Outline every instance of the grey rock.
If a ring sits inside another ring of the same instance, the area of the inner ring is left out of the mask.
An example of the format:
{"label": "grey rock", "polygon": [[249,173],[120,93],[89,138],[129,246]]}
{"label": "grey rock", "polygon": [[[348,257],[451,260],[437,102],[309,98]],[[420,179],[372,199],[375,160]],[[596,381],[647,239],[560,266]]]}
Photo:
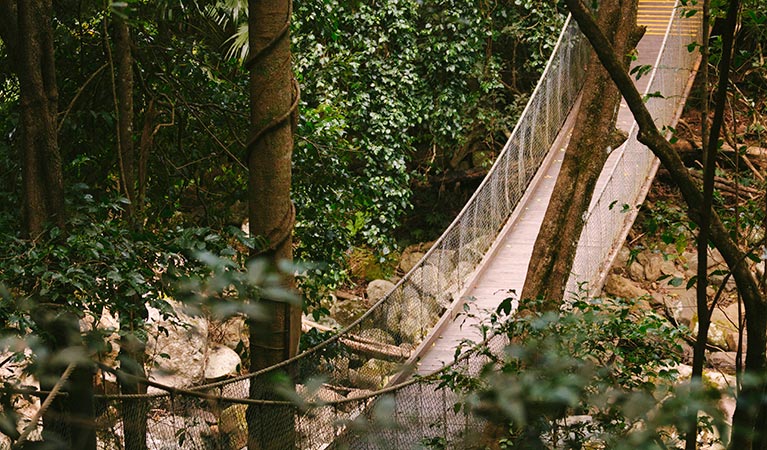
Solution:
{"label": "grey rock", "polygon": [[400,258],[399,267],[402,271],[406,273],[413,269],[417,264],[423,257],[425,253],[417,251],[411,251],[409,252],[403,252]]}
{"label": "grey rock", "polygon": [[673,277],[678,277],[683,278],[684,276],[682,272],[678,270],[673,260],[668,260],[664,259],[660,266],[660,270],[663,275],[669,275]]}
{"label": "grey rock", "polygon": [[[148,318],[149,326],[147,343],[148,369],[150,378],[159,383],[175,387],[187,387],[201,382],[204,377],[204,365],[207,353],[208,341],[208,321],[202,317],[185,315],[182,311],[182,307],[179,303],[171,301],[171,305],[177,316],[177,321],[163,319],[159,310],[148,306]],[[156,392],[163,392],[157,388],[149,387],[147,391]]]}
{"label": "grey rock", "polygon": [[243,317],[235,316],[223,321],[212,321],[209,325],[209,339],[211,343],[224,345],[234,350],[241,345],[247,348],[249,344],[249,333]]}
{"label": "grey rock", "polygon": [[387,332],[381,329],[377,328],[368,328],[356,333],[359,337],[370,340],[376,342],[387,344],[394,344],[395,342],[394,338]]}
{"label": "grey rock", "polygon": [[378,301],[394,288],[394,284],[387,280],[378,279],[370,282],[367,287],[366,291],[368,298],[370,302],[374,303]]}
{"label": "grey rock", "polygon": [[221,345],[214,345],[209,349],[204,373],[205,379],[211,381],[216,380],[231,375],[237,375],[241,362],[240,356],[235,351],[228,347]]}

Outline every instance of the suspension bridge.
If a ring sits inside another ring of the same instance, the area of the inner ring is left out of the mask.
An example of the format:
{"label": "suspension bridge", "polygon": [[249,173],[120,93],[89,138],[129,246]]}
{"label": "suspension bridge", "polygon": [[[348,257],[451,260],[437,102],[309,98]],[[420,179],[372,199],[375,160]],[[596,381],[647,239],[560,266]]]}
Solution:
{"label": "suspension bridge", "polygon": [[[418,264],[388,294],[351,325],[327,341],[289,361],[257,373],[185,391],[143,396],[102,396],[98,399],[101,415],[97,422],[100,449],[123,449],[126,430],[137,418],[128,414],[147,414],[147,448],[245,449],[249,422],[257,428],[249,431],[268,449],[410,449],[434,438],[449,448],[463,448],[473,432],[481,428],[480,421],[464,410],[454,409],[460,394],[436,386],[435,379],[448,364],[476,374],[486,361],[482,356],[469,353],[456,361],[456,348],[465,340],[481,341],[476,318],[470,320],[460,314],[468,304],[478,318],[484,310],[492,310],[513,291],[521,292],[532,252],[574,123],[574,119],[590,53],[589,45],[572,20],[567,20],[546,68],[519,121],[490,172],[458,216]],[[611,154],[601,174],[585,220],[567,290],[573,293],[585,285],[590,294],[598,294],[611,264],[635,219],[636,207],[625,213],[612,205],[641,205],[659,164],[637,138],[637,128],[627,107],[621,104],[617,124],[630,138]],[[649,97],[646,104],[659,126],[673,126],[679,118],[699,57],[686,46],[700,37],[698,15],[686,16],[674,0],[640,0],[638,22],[648,28],[638,47],[638,59],[634,64],[652,66],[652,71],[636,82],[640,92],[663,94]],[[285,401],[264,392],[284,373],[288,374],[303,401]],[[503,346],[503,340],[490,341],[491,346]]]}

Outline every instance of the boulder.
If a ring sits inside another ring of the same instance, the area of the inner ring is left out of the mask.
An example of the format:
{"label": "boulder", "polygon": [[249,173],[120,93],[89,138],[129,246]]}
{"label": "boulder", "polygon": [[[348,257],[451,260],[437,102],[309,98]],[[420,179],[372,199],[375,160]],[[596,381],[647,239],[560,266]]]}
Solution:
{"label": "boulder", "polygon": [[628,273],[630,278],[634,281],[639,282],[645,280],[645,270],[643,266],[637,261],[633,261],[628,268]]}
{"label": "boulder", "polygon": [[421,260],[425,254],[424,252],[416,251],[412,250],[408,251],[411,247],[407,247],[403,252],[400,258],[399,267],[402,271],[406,273],[413,269],[417,264]]}
{"label": "boulder", "polygon": [[377,302],[387,294],[393,289],[395,285],[389,281],[381,279],[377,279],[370,282],[367,287],[366,291],[368,299],[371,303]]}
{"label": "boulder", "polygon": [[363,366],[355,370],[351,370],[352,374],[352,382],[357,386],[366,389],[379,389],[385,385],[391,375],[397,372],[399,365],[392,362],[370,359],[363,364]]}
{"label": "boulder", "polygon": [[209,324],[209,339],[211,343],[221,344],[236,351],[239,345],[244,348],[248,348],[249,342],[249,338],[248,329],[244,317],[236,316],[223,321],[214,321]]}
{"label": "boulder", "polygon": [[683,278],[684,274],[677,269],[676,265],[673,260],[662,259],[663,260],[660,266],[660,270],[663,275],[670,275],[668,276]]}
{"label": "boulder", "polygon": [[386,328],[394,333],[396,342],[409,342],[418,343],[438,320],[441,309],[432,298],[423,294],[412,286],[407,286],[401,291],[397,292],[386,313]]}
{"label": "boulder", "polygon": [[235,351],[228,347],[217,344],[209,348],[204,373],[205,381],[214,381],[230,375],[237,375],[241,364],[241,358]]}
{"label": "boulder", "polygon": [[624,245],[618,251],[614,260],[613,265],[615,267],[622,267],[627,265],[631,253],[629,248]]}
{"label": "boulder", "polygon": [[[353,322],[368,310],[368,304],[361,298],[338,300],[333,303],[330,308],[332,318],[335,319],[335,324],[331,324],[321,321],[322,324],[334,328],[340,326],[346,326]],[[389,283],[393,288],[394,284]]]}
{"label": "boulder", "polygon": [[662,274],[661,268],[664,261],[663,256],[657,253],[650,253],[644,266],[645,278],[649,281],[653,282],[657,280]]}
{"label": "boulder", "polygon": [[[181,312],[181,305],[176,302],[170,302],[177,315],[177,319],[170,318],[164,319],[160,311],[152,307],[148,307],[148,331],[147,348],[149,377],[154,381],[169,386],[181,388],[191,386],[200,382],[204,379],[204,370],[208,344],[208,322],[204,317],[189,316]],[[163,392],[157,388],[148,387],[148,392]]]}
{"label": "boulder", "polygon": [[221,412],[219,422],[219,431],[227,444],[225,448],[235,450],[246,448],[248,432],[246,417],[247,405],[236,404],[226,408]]}
{"label": "boulder", "polygon": [[722,351],[718,352],[710,352],[707,359],[710,366],[713,368],[728,374],[734,375],[736,367],[736,352],[725,352]]}
{"label": "boulder", "polygon": [[390,344],[395,344],[395,340],[387,331],[377,328],[368,328],[356,333],[358,337],[379,343]]}
{"label": "boulder", "polygon": [[650,294],[634,282],[620,275],[610,274],[607,278],[605,285],[603,289],[606,294],[621,298],[636,298]]}

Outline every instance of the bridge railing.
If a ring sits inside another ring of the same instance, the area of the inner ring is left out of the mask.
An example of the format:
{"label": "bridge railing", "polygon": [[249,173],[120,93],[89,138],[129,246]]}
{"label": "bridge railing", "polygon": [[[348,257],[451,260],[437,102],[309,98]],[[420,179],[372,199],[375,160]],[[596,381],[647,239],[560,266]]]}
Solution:
{"label": "bridge railing", "polygon": [[[603,185],[601,191],[595,193],[588,211],[568,283],[567,292],[574,293],[584,290],[594,296],[601,290],[611,266],[631,227],[657,170],[659,163],[651,151],[637,140],[638,126],[634,123],[629,132],[629,138],[608,160],[607,167],[613,164],[612,169],[603,172],[597,185]],[[647,99],[646,104],[659,129],[675,126],[684,104],[700,54],[696,47],[688,51],[688,45],[701,42],[699,13],[688,17],[681,17],[686,10],[676,1],[675,12],[669,22],[661,50],[650,74],[650,80],[644,93]],[[667,128],[666,137],[672,132]]]}
{"label": "bridge railing", "polygon": [[[334,446],[350,439],[357,443],[352,448],[384,448],[373,444],[361,444],[353,426],[339,426],[346,420],[356,417],[363,422],[381,408],[367,408],[371,403],[387,405],[378,400],[383,393],[394,400],[392,412],[397,422],[420,423],[422,428],[411,428],[407,431],[377,427],[380,433],[385,430],[396,435],[367,435],[372,439],[399,443],[389,448],[408,448],[437,419],[436,414],[445,419],[453,431],[466,426],[469,416],[450,412],[455,395],[446,391],[436,394],[433,387],[422,381],[411,381],[394,389],[380,390],[436,324],[443,312],[455,302],[513,210],[550,149],[582,87],[589,53],[588,44],[569,18],[561,32],[558,42],[539,82],[504,148],[483,182],[457,217],[422,259],[390,292],[359,319],[331,339],[287,362],[255,374],[202,387],[198,391],[208,397],[173,394],[158,395],[140,400],[133,398],[107,398],[105,411],[156,411],[150,422],[150,435],[171,436],[175,433],[184,438],[184,448],[203,448],[209,440],[235,447],[243,441],[246,411],[257,416],[261,438],[274,443],[271,448],[322,448],[341,434]],[[311,378],[322,377],[325,382],[314,398],[330,402],[303,412],[290,403],[259,400],[250,410],[251,384],[265,391],[281,374],[287,374],[297,386],[297,391],[305,393]],[[119,429],[123,422],[113,418],[105,421]],[[142,408],[131,407],[131,402],[147,402]],[[121,441],[120,433],[111,432],[106,435]]]}
{"label": "bridge railing", "polygon": [[[103,448],[126,448],[123,436],[130,427],[142,424],[136,417],[147,417],[147,443],[149,448],[242,449],[249,433],[263,443],[263,449],[412,448],[429,442],[455,449],[474,432],[481,431],[481,423],[463,410],[454,409],[460,394],[437,387],[438,374],[381,389],[437,321],[441,312],[454,302],[503,225],[550,148],[581,87],[589,52],[588,44],[571,21],[567,22],[546,70],[501,155],[466,207],[421,261],[385,298],[344,331],[312,350],[272,368],[248,376],[204,386],[193,392],[175,392],[152,396],[123,396],[101,397],[98,409],[101,413],[97,425]],[[607,239],[610,223],[623,216],[613,216],[609,204],[624,194],[628,204],[636,197],[631,188],[621,192],[621,175],[653,164],[644,153],[624,150],[625,163],[610,176],[616,181],[600,195],[588,221],[588,243]],[[676,59],[689,56],[670,47],[667,38],[660,62],[656,66],[651,89],[669,93],[685,84],[689,71],[676,73]],[[297,402],[275,401],[269,391],[288,375],[295,386],[295,392],[305,399]],[[454,367],[473,375],[487,362],[482,354],[466,354]],[[670,123],[676,107],[658,98],[649,102],[660,123]],[[499,352],[505,343],[501,338],[490,341]],[[581,274],[599,272],[584,264]],[[585,254],[591,259],[600,260],[599,252]],[[248,431],[246,417],[257,427]],[[313,383],[314,377],[323,377],[324,383]]]}

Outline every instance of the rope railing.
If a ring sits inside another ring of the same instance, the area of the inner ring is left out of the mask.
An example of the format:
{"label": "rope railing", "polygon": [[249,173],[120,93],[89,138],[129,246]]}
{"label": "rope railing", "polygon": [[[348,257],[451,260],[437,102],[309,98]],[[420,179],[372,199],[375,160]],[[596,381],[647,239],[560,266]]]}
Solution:
{"label": "rope railing", "polygon": [[[442,372],[385,387],[404,362],[461,292],[522,196],[556,138],[582,87],[590,48],[573,21],[567,20],[546,68],[521,117],[490,172],[458,216],[416,266],[390,292],[354,323],[318,346],[276,366],[246,376],[198,387],[191,391],[174,390],[151,396],[99,396],[97,427],[101,449],[124,449],[124,414],[130,410],[151,411],[147,418],[147,448],[152,449],[174,448],[195,449],[243,449],[248,439],[246,415],[255,413],[265,442],[282,442],[262,448],[287,449],[403,449],[434,444],[438,448],[460,448],[482,429],[481,421],[456,406],[461,394],[436,386]],[[582,247],[578,251],[573,278],[598,284],[599,264],[592,264],[615,247],[603,248],[605,241],[613,242],[623,229],[609,223],[618,221],[608,205],[616,199],[636,199],[643,187],[621,186],[623,173],[636,172],[646,178],[652,169],[652,158],[627,145],[607,184],[588,214]],[[659,123],[670,124],[677,107],[665,103],[682,94],[690,71],[675,68],[692,66],[682,37],[667,37],[648,91],[668,93],[666,99],[651,99],[649,104]],[[402,360],[378,359],[362,345],[349,346],[345,340],[349,336],[401,349]],[[285,378],[284,389],[291,401],[248,399],[250,384],[276,386]],[[482,354],[468,353],[452,364],[452,369],[476,375],[488,360]],[[500,352],[505,342],[501,337],[489,340],[490,347]],[[147,408],[125,408],[135,401],[147,402]],[[669,25],[669,36],[679,27],[673,19]],[[633,129],[629,143],[636,142]]]}
{"label": "rope railing", "polygon": [[[434,377],[409,381],[382,389],[437,322],[443,312],[455,302],[513,210],[547,154],[577,98],[583,83],[588,56],[588,44],[569,19],[564,26],[552,55],[521,117],[493,167],[462,211],[416,266],[382,299],[354,323],[317,347],[272,368],[242,377],[196,388],[206,395],[187,395],[178,391],[145,398],[155,413],[146,426],[152,438],[167,445],[176,432],[183,441],[183,448],[241,448],[246,439],[246,414],[259,414],[261,429],[278,436],[291,435],[291,448],[407,448],[433,431],[437,438],[447,433],[455,434],[469,428],[470,415],[451,412],[458,395],[445,391],[433,396],[434,389],[429,383]],[[299,394],[307,397],[308,404],[251,399],[239,401],[248,397],[250,383],[271,384],[279,374],[289,374]],[[347,335],[400,348],[404,357],[399,361],[372,358],[362,345],[353,347],[344,342]],[[105,397],[103,410],[115,413],[103,419],[113,427],[108,436],[119,442],[121,422],[119,416],[121,397]],[[404,431],[378,424],[377,415],[390,404],[382,398],[391,399],[395,423],[418,421],[420,426]],[[313,378],[320,377],[325,381],[315,393],[307,392]],[[363,425],[369,421],[376,421],[376,433]],[[435,422],[442,423],[442,430],[429,430]],[[455,364],[468,367],[468,357]],[[406,399],[416,399],[419,405],[410,405]],[[294,417],[286,427],[284,416]],[[220,447],[209,447],[211,441]]]}
{"label": "rope railing", "polygon": [[[638,126],[633,122],[627,141],[611,155],[597,185],[602,187],[600,191],[595,193],[585,219],[568,285],[567,292],[578,292],[584,288],[590,295],[597,295],[603,286],[611,266],[637,215],[639,206],[644,200],[659,165],[659,161],[650,150],[637,140]],[[688,50],[688,45],[700,41],[699,14],[681,19],[681,3],[677,0],[674,6],[675,13],[670,18],[662,45],[650,75],[650,80],[644,92],[648,99],[646,104],[658,127],[667,129],[666,136],[670,137],[672,128],[678,121],[700,57],[700,52]]]}

